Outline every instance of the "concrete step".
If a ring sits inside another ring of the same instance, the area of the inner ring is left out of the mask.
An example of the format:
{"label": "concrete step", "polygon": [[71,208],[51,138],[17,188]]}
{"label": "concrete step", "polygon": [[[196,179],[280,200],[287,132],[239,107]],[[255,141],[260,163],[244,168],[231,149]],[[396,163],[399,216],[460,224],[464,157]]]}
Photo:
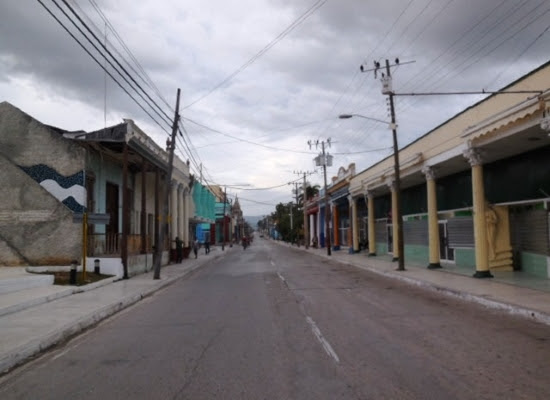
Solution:
{"label": "concrete step", "polygon": [[8,293],[0,294],[0,317],[9,314],[17,312],[67,296],[74,293],[74,289],[70,287],[55,285],[49,285],[47,286],[35,287],[28,289],[24,289]]}
{"label": "concrete step", "polygon": [[26,271],[24,267],[0,267],[0,294],[4,294],[40,287],[53,285],[54,281],[54,276],[49,274],[33,274]]}

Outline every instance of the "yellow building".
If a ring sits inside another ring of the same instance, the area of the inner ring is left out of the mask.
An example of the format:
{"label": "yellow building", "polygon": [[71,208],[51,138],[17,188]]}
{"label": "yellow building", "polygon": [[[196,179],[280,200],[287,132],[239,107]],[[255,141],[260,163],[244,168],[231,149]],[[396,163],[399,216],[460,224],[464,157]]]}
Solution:
{"label": "yellow building", "polygon": [[[461,268],[470,268],[474,277],[490,277],[493,270],[520,270],[544,278],[550,277],[549,247],[550,163],[550,62],[500,90],[517,93],[494,94],[468,108],[400,150],[401,208],[403,217],[404,255],[406,263],[426,264],[430,269],[447,265]],[[394,170],[393,155],[355,175],[351,180],[349,190],[351,196],[360,208],[366,208],[365,227],[369,255],[392,255],[395,260],[399,258],[395,227],[390,216],[395,215]],[[352,241],[360,241],[361,221],[356,222]]]}

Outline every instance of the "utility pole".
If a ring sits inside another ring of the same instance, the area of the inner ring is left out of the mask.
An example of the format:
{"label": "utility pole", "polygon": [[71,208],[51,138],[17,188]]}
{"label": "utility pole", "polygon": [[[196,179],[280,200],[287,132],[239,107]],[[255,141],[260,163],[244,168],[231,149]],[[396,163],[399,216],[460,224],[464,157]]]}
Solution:
{"label": "utility pole", "polygon": [[294,235],[292,232],[294,229],[294,225],[292,215],[292,202],[290,202],[290,232],[291,236],[295,236]]}
{"label": "utility pole", "polygon": [[[386,74],[382,73],[381,82],[382,80],[382,94],[388,95],[390,108],[391,120],[390,126],[392,130],[394,159],[394,185],[395,209],[392,215],[392,223],[396,226],[397,244],[398,266],[397,270],[401,271],[405,271],[404,262],[405,259],[404,250],[403,225],[401,207],[401,188],[400,169],[399,154],[397,138],[396,123],[394,103],[394,93],[392,89],[392,80],[389,60],[385,59]],[[380,63],[375,61],[373,70],[365,70],[362,64],[360,67],[361,72],[374,71],[374,77],[377,78],[377,73],[380,68]],[[400,65],[398,57],[396,58],[395,65]],[[409,62],[401,64],[408,64]]]}
{"label": "utility pole", "polygon": [[303,174],[303,213],[304,239],[304,243],[307,250],[309,247],[309,227],[307,218],[306,199],[307,201],[306,194],[306,188],[307,190],[306,181],[306,176],[312,174],[312,172],[308,172],[297,171],[293,172],[300,175]]}
{"label": "utility pole", "polygon": [[180,90],[178,87],[177,92],[177,96],[175,112],[172,129],[171,139],[168,148],[168,167],[167,178],[163,190],[163,209],[162,218],[165,220],[161,227],[159,241],[156,245],[155,250],[155,256],[154,275],[153,279],[160,279],[160,273],[162,253],[164,245],[164,236],[168,226],[169,191],[171,183],[176,136],[178,129],[179,118]]}
{"label": "utility pole", "polygon": [[[393,140],[394,158],[395,191],[396,203],[395,217],[392,222],[397,225],[398,265],[397,271],[405,271],[404,262],[405,257],[404,252],[403,223],[402,221],[401,202],[400,200],[401,196],[400,169],[399,154],[395,118],[394,100],[393,99],[394,95],[391,86],[391,74],[389,60],[385,59],[387,78],[389,81],[389,90],[383,89],[389,97],[391,117],[391,123]],[[397,58],[396,63],[397,65],[399,63]]]}
{"label": "utility pole", "polygon": [[[295,197],[296,203],[296,209],[298,210],[299,203],[298,199],[299,195],[298,188],[298,182],[294,182],[295,189],[294,190]],[[295,240],[298,247],[299,247],[299,233],[296,238],[296,236],[295,235]],[[293,218],[293,213],[291,208],[291,222]],[[298,226],[299,229],[299,225],[298,220],[296,225]]]}
{"label": "utility pole", "polygon": [[303,176],[303,222],[304,240],[304,244],[306,249],[310,248],[309,247],[309,231],[306,206],[307,195],[306,190],[306,174],[304,171]]}
{"label": "utility pole", "polygon": [[226,187],[224,187],[224,196],[223,203],[224,201],[223,208],[223,224],[222,231],[223,229],[222,236],[222,251],[224,251],[226,235],[225,236],[226,228],[226,216],[225,214],[227,197],[226,192]]}
{"label": "utility pole", "polygon": [[[319,142],[318,139],[315,143],[317,148],[320,142],[322,149],[322,153],[317,156],[314,160],[316,162],[316,166],[323,166],[324,180],[325,206],[325,226],[326,236],[325,241],[327,248],[327,255],[331,257],[331,244],[330,221],[330,214],[328,197],[326,169],[327,165],[332,167],[332,161],[333,157],[329,154],[325,152],[325,141]],[[330,148],[331,139],[329,138],[326,143]],[[310,140],[308,143],[311,149],[312,143]]]}
{"label": "utility pole", "polygon": [[[290,224],[291,238],[291,242],[293,245],[295,239],[294,234],[293,213],[293,204],[291,200],[290,205]],[[292,189],[296,203],[296,207],[298,208],[298,183],[296,182],[288,182],[288,185],[293,185],[294,183],[294,189]],[[297,243],[298,245],[298,240]]]}

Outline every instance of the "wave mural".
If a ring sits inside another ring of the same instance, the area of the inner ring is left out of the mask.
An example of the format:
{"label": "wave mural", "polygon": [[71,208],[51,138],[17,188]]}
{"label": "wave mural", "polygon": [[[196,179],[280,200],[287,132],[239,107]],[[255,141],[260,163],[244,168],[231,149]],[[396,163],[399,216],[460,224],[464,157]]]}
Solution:
{"label": "wave mural", "polygon": [[58,173],[55,169],[43,164],[40,164],[29,167],[19,166],[21,169],[42,186],[57,199],[74,212],[79,213],[83,213],[86,203],[86,190],[84,186],[84,171],[80,171],[70,176],[64,176]]}

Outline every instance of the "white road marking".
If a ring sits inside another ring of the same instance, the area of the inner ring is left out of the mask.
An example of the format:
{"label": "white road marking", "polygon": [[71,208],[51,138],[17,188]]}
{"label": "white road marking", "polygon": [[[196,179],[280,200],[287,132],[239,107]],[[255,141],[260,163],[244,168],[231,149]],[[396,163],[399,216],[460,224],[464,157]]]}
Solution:
{"label": "white road marking", "polygon": [[72,346],[63,351],[52,357],[51,361],[53,361],[63,356],[72,350],[77,347],[77,345],[73,345],[75,346]]}
{"label": "white road marking", "polygon": [[272,266],[275,266],[275,264],[273,260],[270,261]]}
{"label": "white road marking", "polygon": [[336,361],[336,363],[339,363],[339,359],[337,355],[329,343],[323,336],[320,330],[317,326],[316,324],[311,317],[307,316],[306,315],[306,320],[311,327],[314,334],[318,340],[321,344],[326,353]]}
{"label": "white road marking", "polygon": [[283,283],[286,283],[286,281],[284,277],[282,276],[280,272],[277,272],[278,276]]}

